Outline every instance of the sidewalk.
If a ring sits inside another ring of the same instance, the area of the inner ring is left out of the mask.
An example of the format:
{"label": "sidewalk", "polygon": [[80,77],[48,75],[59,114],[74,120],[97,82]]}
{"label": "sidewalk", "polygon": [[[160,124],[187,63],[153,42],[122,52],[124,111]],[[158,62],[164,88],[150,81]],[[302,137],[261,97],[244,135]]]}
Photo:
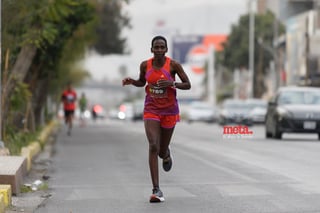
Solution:
{"label": "sidewalk", "polygon": [[[49,178],[46,174],[49,167],[51,163],[52,147],[56,136],[58,130],[59,132],[58,122],[53,123],[48,125],[54,125],[50,128],[44,128],[50,130],[50,132],[42,132],[39,137],[39,142],[34,142],[40,144],[36,145],[31,145],[33,146],[40,147],[41,142],[44,146],[43,150],[37,148],[35,149],[32,148],[31,151],[36,152],[29,155],[31,156],[25,156],[28,161],[30,161],[28,165],[28,172],[23,178],[21,187],[22,191],[16,195],[11,196],[11,202],[4,212],[7,213],[15,213],[17,212],[32,213],[40,206],[51,196],[48,192],[48,186],[46,182]],[[38,189],[34,188],[36,190],[31,190],[30,186],[34,186],[34,183],[41,183],[41,187],[38,187]],[[3,213],[2,210],[0,209],[0,213]],[[1,199],[0,201],[0,206],[1,208]]]}

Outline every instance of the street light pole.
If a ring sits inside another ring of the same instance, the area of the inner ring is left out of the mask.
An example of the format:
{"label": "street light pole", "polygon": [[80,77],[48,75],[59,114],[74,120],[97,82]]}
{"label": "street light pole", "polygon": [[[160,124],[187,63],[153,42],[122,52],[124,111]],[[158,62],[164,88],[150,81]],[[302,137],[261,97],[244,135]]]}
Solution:
{"label": "street light pole", "polygon": [[306,19],[306,24],[305,41],[305,63],[306,69],[305,82],[305,86],[309,86],[310,85],[310,81],[309,64],[309,59],[310,47],[310,43],[309,26],[309,20],[310,14]]}
{"label": "street light pole", "polygon": [[208,102],[212,105],[210,106],[215,106],[216,104],[216,95],[215,86],[216,88],[215,81],[216,83],[215,76],[215,69],[214,65],[215,57],[215,49],[212,43],[209,47],[208,60],[208,83],[207,87],[208,91]]}
{"label": "street light pole", "polygon": [[249,90],[249,97],[252,98],[253,98],[254,84],[254,42],[255,20],[254,14],[252,10],[252,2],[256,0],[249,0],[249,77],[250,81]]}

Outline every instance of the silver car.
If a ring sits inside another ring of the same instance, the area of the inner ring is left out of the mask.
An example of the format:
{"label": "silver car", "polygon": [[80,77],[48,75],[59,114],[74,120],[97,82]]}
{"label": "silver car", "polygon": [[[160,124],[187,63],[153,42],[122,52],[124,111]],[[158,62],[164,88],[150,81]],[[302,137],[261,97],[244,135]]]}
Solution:
{"label": "silver car", "polygon": [[250,126],[253,124],[252,118],[250,116],[251,107],[243,100],[235,99],[228,99],[223,102],[222,107],[219,114],[218,121],[219,125],[238,124]]}
{"label": "silver car", "polygon": [[216,121],[217,117],[217,115],[215,107],[206,102],[194,101],[196,102],[192,102],[188,108],[187,113],[187,121],[190,123],[196,121],[201,121],[211,123]]}
{"label": "silver car", "polygon": [[268,104],[266,119],[266,137],[268,138],[273,137],[278,139],[282,139],[282,134],[286,132],[301,133],[317,133],[320,141],[320,88],[312,87],[283,87],[278,90],[276,94]]}
{"label": "silver car", "polygon": [[252,121],[254,124],[261,123],[265,123],[265,119],[267,111],[267,107],[268,103],[266,100],[253,98],[251,99],[247,99],[246,102],[251,110],[250,109],[249,116],[250,116]]}

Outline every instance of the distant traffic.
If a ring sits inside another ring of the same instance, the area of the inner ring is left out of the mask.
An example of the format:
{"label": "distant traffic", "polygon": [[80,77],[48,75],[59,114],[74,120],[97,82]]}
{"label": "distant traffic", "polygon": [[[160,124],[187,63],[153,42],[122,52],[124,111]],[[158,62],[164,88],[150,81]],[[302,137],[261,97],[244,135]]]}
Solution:
{"label": "distant traffic", "polygon": [[[229,128],[233,126],[244,126],[261,125],[265,126],[265,137],[270,138],[281,139],[284,133],[313,133],[317,134],[320,141],[320,88],[311,87],[286,86],[288,87],[281,87],[270,100],[256,99],[240,99],[228,98],[214,106],[205,101],[199,100],[180,99],[180,108],[181,122],[186,122],[191,125],[195,122],[202,122],[210,125],[215,123],[221,126],[226,126]],[[97,103],[94,104],[83,113],[84,119],[92,120],[113,119],[127,121],[142,121],[143,110],[144,104],[144,100],[140,98],[133,101],[125,101],[111,108],[107,109],[101,104]],[[75,115],[76,119],[80,117],[80,112],[76,110]],[[63,115],[60,109],[58,116],[62,119]]]}

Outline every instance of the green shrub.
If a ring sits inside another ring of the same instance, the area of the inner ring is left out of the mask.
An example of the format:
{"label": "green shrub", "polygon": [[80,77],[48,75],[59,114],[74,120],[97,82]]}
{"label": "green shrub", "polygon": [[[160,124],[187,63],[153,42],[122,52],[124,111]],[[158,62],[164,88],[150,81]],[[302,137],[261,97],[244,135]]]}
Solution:
{"label": "green shrub", "polygon": [[32,142],[37,141],[38,136],[40,133],[40,129],[32,133],[28,132],[20,131],[15,128],[6,126],[6,137],[5,142],[6,146],[9,150],[11,155],[20,155],[22,147],[27,146]]}

